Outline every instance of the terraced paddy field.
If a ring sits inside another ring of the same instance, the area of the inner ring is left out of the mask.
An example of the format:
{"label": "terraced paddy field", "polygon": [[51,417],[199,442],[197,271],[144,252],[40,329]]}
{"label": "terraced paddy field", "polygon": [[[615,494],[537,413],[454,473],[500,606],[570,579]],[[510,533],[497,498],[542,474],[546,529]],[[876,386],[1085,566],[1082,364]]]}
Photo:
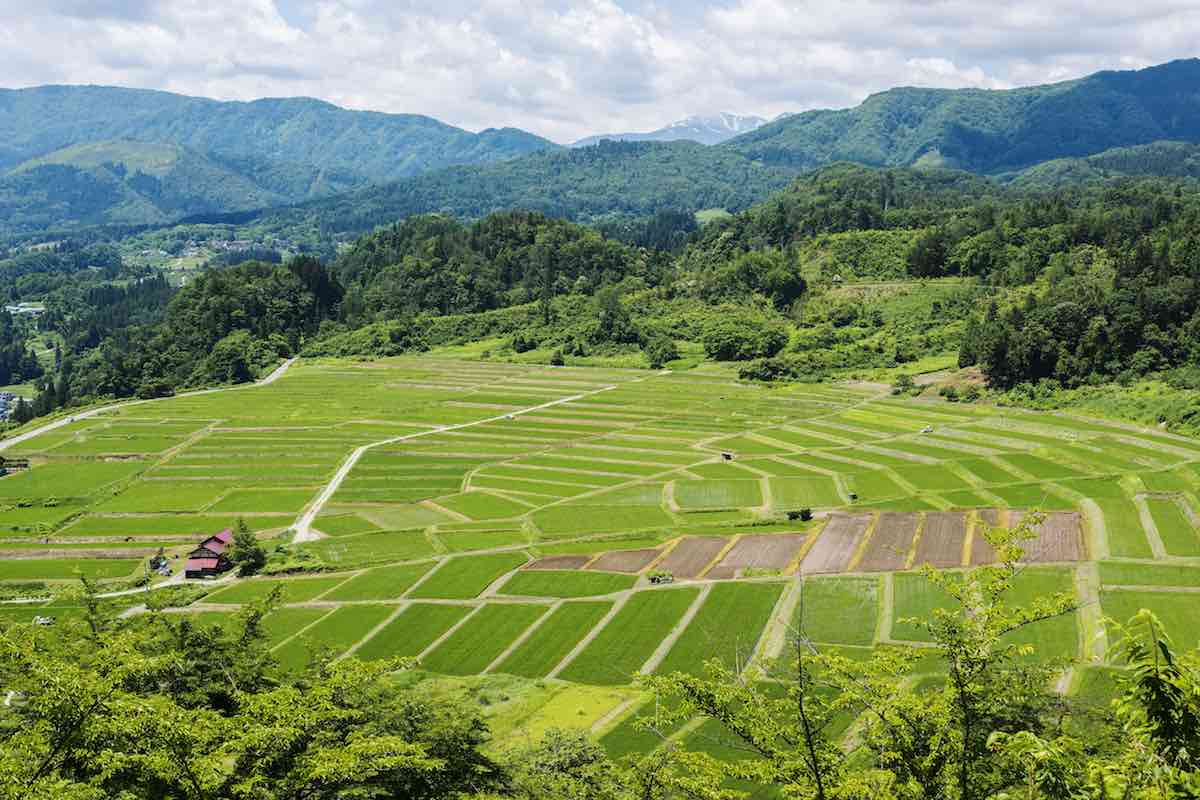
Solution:
{"label": "terraced paddy field", "polygon": [[[638,673],[701,672],[708,658],[744,670],[780,654],[799,630],[818,646],[865,654],[878,644],[923,645],[925,635],[908,620],[945,604],[916,571],[925,563],[952,571],[995,561],[989,528],[1016,525],[1035,508],[1046,512],[1029,540],[1018,600],[1053,591],[1075,595],[1081,609],[1021,634],[1037,655],[1075,662],[1081,692],[1102,665],[1095,641],[1105,615],[1121,619],[1144,606],[1158,612],[1181,646],[1200,642],[1200,442],[1156,430],[1021,410],[895,399],[883,387],[822,385],[767,388],[739,383],[717,366],[679,374],[402,358],[369,362],[301,361],[273,384],[116,407],[0,450],[31,465],[0,480],[0,581],[55,592],[83,574],[121,590],[146,573],[145,558],[162,548],[176,569],[194,542],[241,519],[265,541],[274,561],[308,573],[224,581],[182,612],[217,621],[280,590],[281,605],[264,623],[282,670],[300,671],[316,657],[413,658],[428,672],[524,685],[546,708],[521,712],[556,720],[572,702],[601,742],[620,752],[644,751],[662,740],[633,731],[632,719],[647,712],[634,683]],[[47,601],[0,607],[0,621],[71,612]],[[663,733],[684,738],[700,735],[694,725]]]}

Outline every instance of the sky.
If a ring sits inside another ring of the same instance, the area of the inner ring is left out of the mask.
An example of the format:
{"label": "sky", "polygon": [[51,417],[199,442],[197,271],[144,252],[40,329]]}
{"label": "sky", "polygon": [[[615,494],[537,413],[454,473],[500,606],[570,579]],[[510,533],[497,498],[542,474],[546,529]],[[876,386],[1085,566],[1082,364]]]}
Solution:
{"label": "sky", "polygon": [[123,85],[234,100],[300,95],[320,98],[348,108],[425,114],[471,130],[512,125],[563,143],[595,133],[651,130],[688,115],[727,111],[765,116],[816,108],[853,106],[874,92],[900,85],[1000,88],[1064,80],[1104,69],[1129,69],[1200,54],[1200,0],[723,0],[112,0],[0,0],[0,86],[17,87],[56,83]]}

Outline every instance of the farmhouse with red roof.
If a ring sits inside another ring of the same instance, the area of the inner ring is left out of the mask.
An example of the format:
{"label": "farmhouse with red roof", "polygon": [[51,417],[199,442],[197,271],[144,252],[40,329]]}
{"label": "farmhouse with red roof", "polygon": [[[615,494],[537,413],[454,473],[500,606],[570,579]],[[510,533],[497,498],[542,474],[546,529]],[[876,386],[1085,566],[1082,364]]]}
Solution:
{"label": "farmhouse with red roof", "polygon": [[230,569],[233,565],[228,558],[227,553],[233,542],[233,530],[226,529],[206,539],[195,549],[189,555],[185,567],[185,577],[190,579],[195,578],[207,578],[214,577]]}

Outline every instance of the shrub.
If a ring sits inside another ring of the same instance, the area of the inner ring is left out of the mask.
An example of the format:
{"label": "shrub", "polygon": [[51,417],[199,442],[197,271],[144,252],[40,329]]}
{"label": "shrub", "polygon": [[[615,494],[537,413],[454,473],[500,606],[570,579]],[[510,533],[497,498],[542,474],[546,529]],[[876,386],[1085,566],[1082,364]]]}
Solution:
{"label": "shrub", "polygon": [[706,354],[712,358],[725,361],[738,361],[775,356],[788,342],[787,328],[783,323],[761,315],[746,313],[721,313],[717,310],[717,315],[706,322],[702,332],[702,341]]}
{"label": "shrub", "polygon": [[344,357],[357,356],[391,356],[413,351],[423,351],[429,348],[419,328],[409,320],[393,320],[374,324],[355,330],[336,334],[311,344],[304,349],[303,355]]}
{"label": "shrub", "polygon": [[651,369],[660,369],[667,363],[680,357],[675,341],[666,335],[657,334],[650,337],[643,345],[642,348]]}
{"label": "shrub", "polygon": [[537,348],[539,343],[535,337],[523,332],[518,332],[513,335],[511,342],[512,349],[517,353],[523,353],[531,351]]}

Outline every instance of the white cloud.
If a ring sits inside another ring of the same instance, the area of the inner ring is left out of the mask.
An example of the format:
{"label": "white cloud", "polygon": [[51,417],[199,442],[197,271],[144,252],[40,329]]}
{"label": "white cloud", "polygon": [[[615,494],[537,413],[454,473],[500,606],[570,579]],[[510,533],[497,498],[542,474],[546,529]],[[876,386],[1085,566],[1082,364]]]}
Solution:
{"label": "white cloud", "polygon": [[356,108],[427,114],[470,129],[512,124],[564,142],[594,132],[654,128],[690,113],[726,110],[770,115],[807,108],[854,105],[870,93],[898,85],[997,88],[1066,79],[1106,68],[1134,68],[1200,52],[1200,5],[1192,0],[1012,0],[1004,4],[965,0],[724,0],[708,4],[678,0],[104,0],[43,0],[39,4],[0,0],[0,73],[9,87],[47,83],[101,83],[140,86],[233,99],[303,94]]}

